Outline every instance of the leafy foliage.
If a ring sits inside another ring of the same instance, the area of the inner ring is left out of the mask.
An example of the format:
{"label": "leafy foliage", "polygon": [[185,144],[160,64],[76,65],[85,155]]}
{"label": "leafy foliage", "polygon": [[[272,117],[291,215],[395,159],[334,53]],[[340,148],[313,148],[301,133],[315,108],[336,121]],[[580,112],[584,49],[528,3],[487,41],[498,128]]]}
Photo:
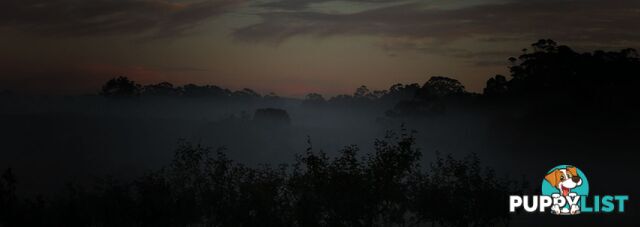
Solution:
{"label": "leafy foliage", "polygon": [[321,151],[315,151],[309,142],[309,147],[304,153],[297,155],[296,162],[291,165],[248,167],[227,158],[222,147],[216,150],[181,141],[176,151],[173,162],[161,170],[151,172],[130,182],[120,181],[111,177],[105,177],[88,186],[70,184],[62,192],[51,198],[39,198],[34,201],[18,199],[15,194],[15,178],[9,168],[0,179],[0,224],[7,226],[177,226],[197,225],[208,226],[373,226],[412,225],[435,223],[446,226],[491,226],[509,219],[507,208],[497,201],[506,201],[507,195],[518,190],[514,181],[496,178],[491,169],[482,169],[476,156],[470,156],[460,160],[448,156],[444,158],[439,156],[429,168],[423,168],[419,165],[422,154],[415,146],[413,133],[403,130],[399,133],[389,132],[386,137],[375,141],[374,152],[360,156],[358,146],[347,146],[334,158]]}
{"label": "leafy foliage", "polygon": [[432,100],[445,97],[465,95],[467,93],[464,87],[458,80],[446,77],[441,77],[437,76],[435,77],[431,77],[416,94],[417,98],[425,100]]}
{"label": "leafy foliage", "polygon": [[509,81],[503,76],[499,75],[487,81],[487,86],[484,91],[485,95],[493,96],[532,97],[541,97],[549,99],[566,99],[583,106],[607,106],[626,103],[631,100],[638,98],[638,94],[634,90],[640,83],[640,59],[636,50],[629,48],[618,51],[606,51],[598,50],[591,52],[579,53],[567,46],[559,45],[554,41],[549,39],[542,39],[530,45],[534,51],[524,49],[522,54],[517,58],[513,57],[509,59],[512,64],[510,68],[510,77]]}
{"label": "leafy foliage", "polygon": [[101,93],[104,97],[119,97],[117,98],[138,96],[141,91],[141,85],[138,84],[124,76],[121,76],[116,78],[111,79],[105,83],[102,88]]}

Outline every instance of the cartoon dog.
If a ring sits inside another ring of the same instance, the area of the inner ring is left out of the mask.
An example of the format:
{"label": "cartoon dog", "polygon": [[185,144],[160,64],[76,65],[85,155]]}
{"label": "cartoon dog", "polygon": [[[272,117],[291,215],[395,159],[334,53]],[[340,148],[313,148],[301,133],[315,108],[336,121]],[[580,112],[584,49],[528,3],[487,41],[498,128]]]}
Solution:
{"label": "cartoon dog", "polygon": [[[552,194],[552,197],[567,196],[573,197],[578,195],[570,190],[582,185],[582,179],[578,175],[576,167],[568,166],[563,169],[556,169],[551,172],[545,176],[545,180],[558,189],[561,194]],[[577,214],[580,212],[580,208],[577,204],[573,204],[570,208],[560,208],[559,205],[553,205],[551,209],[553,214]]]}

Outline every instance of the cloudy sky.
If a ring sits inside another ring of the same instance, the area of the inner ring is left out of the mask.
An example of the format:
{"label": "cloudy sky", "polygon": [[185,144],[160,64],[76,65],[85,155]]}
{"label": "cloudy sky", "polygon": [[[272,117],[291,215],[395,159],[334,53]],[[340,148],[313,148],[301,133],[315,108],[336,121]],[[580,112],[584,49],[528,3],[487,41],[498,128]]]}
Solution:
{"label": "cloudy sky", "polygon": [[384,89],[395,83],[423,83],[431,76],[446,76],[458,79],[471,91],[481,91],[487,78],[495,74],[507,72],[507,58],[519,54],[521,49],[540,38],[550,38],[579,50],[602,49],[615,49],[640,46],[640,0],[449,0],[348,0],[344,1],[312,0],[0,0],[0,89],[8,89],[21,93],[50,94],[82,94],[95,92],[106,79],[120,75],[125,75],[143,84],[167,81],[180,85],[187,83],[213,84],[234,89],[248,87],[264,93],[273,92],[283,96],[300,97],[309,92],[317,92],[327,95],[350,93],[359,85],[366,85],[373,89]]}

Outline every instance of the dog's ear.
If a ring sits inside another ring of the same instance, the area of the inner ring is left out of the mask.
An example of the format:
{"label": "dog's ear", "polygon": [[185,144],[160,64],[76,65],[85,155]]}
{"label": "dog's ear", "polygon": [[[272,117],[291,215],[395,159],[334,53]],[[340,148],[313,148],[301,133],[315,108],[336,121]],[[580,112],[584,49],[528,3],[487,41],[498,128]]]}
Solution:
{"label": "dog's ear", "polygon": [[572,166],[567,166],[566,169],[569,173],[571,173],[572,176],[578,176],[577,169],[576,167]]}
{"label": "dog's ear", "polygon": [[558,172],[560,171],[557,169],[549,173],[545,176],[545,180],[546,180],[554,187],[556,187],[559,181]]}

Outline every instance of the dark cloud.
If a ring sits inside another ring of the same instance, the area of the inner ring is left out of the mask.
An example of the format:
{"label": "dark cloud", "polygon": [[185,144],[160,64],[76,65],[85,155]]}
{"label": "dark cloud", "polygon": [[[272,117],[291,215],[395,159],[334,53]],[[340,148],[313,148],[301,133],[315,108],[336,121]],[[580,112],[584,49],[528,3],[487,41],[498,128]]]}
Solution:
{"label": "dark cloud", "polygon": [[[259,6],[267,8],[275,9],[288,10],[303,10],[308,8],[312,4],[317,3],[321,3],[328,2],[336,0],[278,0],[276,1],[272,1],[261,4]],[[374,3],[383,3],[396,2],[400,2],[403,0],[345,0],[345,2],[351,2]]]}
{"label": "dark cloud", "polygon": [[274,1],[265,3],[259,5],[262,7],[275,9],[290,10],[299,10],[307,8],[308,4],[316,3],[325,2],[329,0],[284,0],[280,1]]}
{"label": "dark cloud", "polygon": [[243,0],[209,0],[187,1],[149,0],[6,0],[1,2],[0,11],[0,27],[11,28],[16,30],[51,35],[71,35],[75,36],[96,35],[146,35],[156,37],[174,36],[179,35],[206,19],[222,14],[227,10],[240,4]]}
{"label": "dark cloud", "polygon": [[411,51],[426,54],[457,58],[464,62],[477,66],[505,66],[508,62],[508,56],[516,56],[522,54],[517,51],[509,50],[510,51],[498,50],[473,50],[456,47],[452,47],[449,45],[443,45],[443,43],[433,44],[426,44],[419,42],[414,42],[410,40],[387,40],[380,45],[386,52],[393,53],[399,51]]}
{"label": "dark cloud", "polygon": [[170,72],[208,72],[212,70],[210,70],[205,68],[191,67],[167,67],[163,70]]}
{"label": "dark cloud", "polygon": [[487,60],[481,59],[473,62],[472,62],[475,66],[482,67],[486,67],[499,66],[504,67],[509,66],[509,62],[506,60]]}
{"label": "dark cloud", "polygon": [[511,51],[502,51],[498,50],[486,51],[474,51],[467,49],[452,47],[447,47],[441,43],[437,44],[426,44],[419,42],[414,42],[410,40],[388,40],[381,44],[382,48],[388,51],[395,51],[399,50],[404,51],[413,51],[430,54],[435,54],[439,55],[452,57],[469,59],[489,57],[498,57],[511,56],[518,53]]}
{"label": "dark cloud", "polygon": [[530,40],[548,37],[564,41],[590,43],[607,43],[613,45],[635,43],[640,42],[640,34],[636,31],[640,15],[640,1],[630,0],[604,0],[598,1],[583,0],[579,1],[516,1],[500,4],[487,4],[455,9],[426,8],[420,4],[406,4],[381,8],[350,14],[334,14],[308,11],[302,12],[272,12],[260,14],[263,19],[260,23],[241,28],[234,32],[235,39],[251,42],[281,42],[294,36],[305,35],[321,37],[341,35],[365,35],[418,40],[430,40],[434,43],[444,44],[464,38],[499,40]]}

